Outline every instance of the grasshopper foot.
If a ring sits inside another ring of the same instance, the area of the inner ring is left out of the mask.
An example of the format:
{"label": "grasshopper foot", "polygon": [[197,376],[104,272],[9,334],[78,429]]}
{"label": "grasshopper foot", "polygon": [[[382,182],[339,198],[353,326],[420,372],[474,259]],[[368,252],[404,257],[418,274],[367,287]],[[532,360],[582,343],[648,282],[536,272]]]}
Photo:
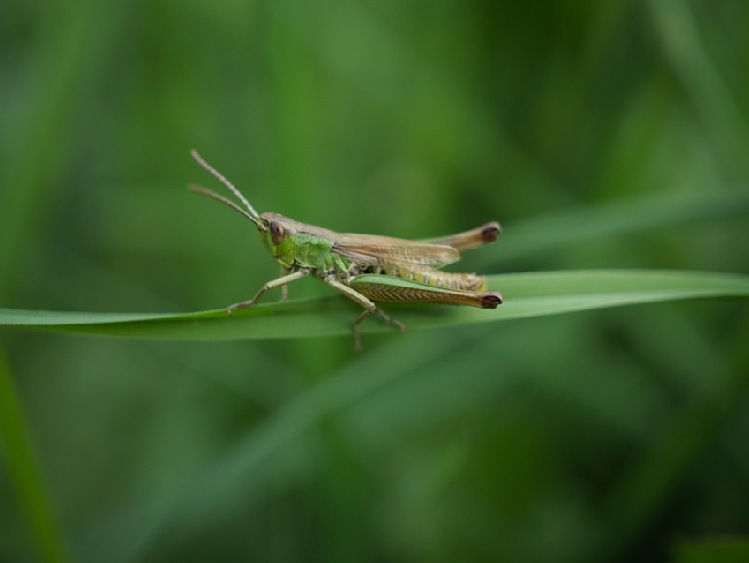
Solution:
{"label": "grasshopper foot", "polygon": [[241,302],[236,303],[226,307],[226,311],[229,316],[237,309],[244,308],[249,308],[255,305],[258,299],[252,299],[252,300]]}
{"label": "grasshopper foot", "polygon": [[402,322],[396,319],[385,314],[381,309],[377,308],[375,312],[385,323],[391,324],[395,326],[399,329],[401,333],[405,332],[407,326]]}
{"label": "grasshopper foot", "polygon": [[383,321],[396,327],[403,333],[406,329],[406,325],[400,321],[387,315],[381,310],[373,305],[371,309],[365,310],[355,321],[353,326],[354,344],[354,351],[358,352],[362,350],[359,325],[367,316],[373,313],[377,314]]}

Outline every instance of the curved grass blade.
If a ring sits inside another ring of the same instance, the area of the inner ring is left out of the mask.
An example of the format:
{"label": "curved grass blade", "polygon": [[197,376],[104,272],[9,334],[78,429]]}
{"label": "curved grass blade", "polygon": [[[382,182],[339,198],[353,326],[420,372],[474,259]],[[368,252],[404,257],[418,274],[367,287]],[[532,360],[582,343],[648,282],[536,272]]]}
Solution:
{"label": "curved grass blade", "polygon": [[[506,302],[495,311],[416,304],[385,304],[385,311],[392,311],[412,329],[472,324],[645,303],[701,298],[749,298],[749,275],[698,272],[634,270],[630,271],[602,270],[506,274],[487,277],[489,288],[503,291]],[[58,312],[0,309],[0,326],[56,332],[82,333],[122,337],[185,340],[277,339],[349,334],[357,308],[345,298],[333,296],[327,298],[265,304],[228,316],[223,309],[183,314]],[[369,322],[362,327],[365,332],[391,330],[381,323]]]}

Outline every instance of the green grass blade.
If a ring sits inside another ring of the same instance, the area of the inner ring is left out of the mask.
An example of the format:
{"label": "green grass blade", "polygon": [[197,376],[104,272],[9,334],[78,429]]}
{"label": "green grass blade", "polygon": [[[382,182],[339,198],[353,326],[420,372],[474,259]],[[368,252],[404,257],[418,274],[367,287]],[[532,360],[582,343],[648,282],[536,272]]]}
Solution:
{"label": "green grass blade", "polygon": [[23,410],[14,387],[12,377],[0,351],[0,437],[19,502],[27,520],[37,550],[44,560],[48,562],[61,563],[69,560],[63,541],[63,535],[59,527],[35,454],[29,431],[23,414]]}
{"label": "green grass blade", "polygon": [[[495,311],[487,311],[478,309],[410,304],[386,304],[385,308],[413,328],[439,327],[523,318],[636,304],[688,299],[726,297],[749,298],[749,275],[675,271],[628,271],[602,270],[507,274],[488,277],[489,288],[503,292],[506,302]],[[183,314],[154,314],[71,312],[53,312],[0,309],[0,325],[18,328],[127,337],[182,340],[270,339],[349,334],[356,305],[340,296],[321,299],[262,304],[252,309],[239,311],[229,317],[223,309]],[[368,332],[391,330],[381,323],[369,322],[362,327]]]}
{"label": "green grass blade", "polygon": [[675,225],[745,216],[749,213],[749,192],[742,186],[733,190],[667,193],[661,195],[582,206],[531,218],[507,227],[502,237],[511,237],[512,243],[504,244],[500,238],[500,249],[495,253],[478,253],[470,259],[476,266],[501,263],[607,237],[612,239],[634,233],[641,233]]}

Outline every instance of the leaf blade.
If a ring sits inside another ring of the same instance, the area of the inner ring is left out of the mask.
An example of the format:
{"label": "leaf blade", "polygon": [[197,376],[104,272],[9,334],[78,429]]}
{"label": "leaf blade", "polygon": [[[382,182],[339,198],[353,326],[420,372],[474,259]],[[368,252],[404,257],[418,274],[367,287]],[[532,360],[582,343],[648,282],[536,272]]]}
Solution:
{"label": "leaf blade", "polygon": [[[749,298],[749,276],[737,274],[673,271],[637,270],[596,270],[506,274],[487,277],[488,288],[504,292],[505,303],[496,310],[483,310],[460,307],[426,306],[422,304],[385,304],[386,311],[393,312],[411,328],[430,328],[499,321],[637,304],[700,298]],[[292,338],[349,334],[357,306],[340,296],[317,299],[261,304],[254,308],[237,312],[229,317],[223,309],[176,314],[164,313],[122,313],[58,312],[0,309],[0,326],[24,329],[92,334],[110,336],[180,340],[220,340]],[[391,330],[380,323],[368,322],[362,328],[366,332]]]}

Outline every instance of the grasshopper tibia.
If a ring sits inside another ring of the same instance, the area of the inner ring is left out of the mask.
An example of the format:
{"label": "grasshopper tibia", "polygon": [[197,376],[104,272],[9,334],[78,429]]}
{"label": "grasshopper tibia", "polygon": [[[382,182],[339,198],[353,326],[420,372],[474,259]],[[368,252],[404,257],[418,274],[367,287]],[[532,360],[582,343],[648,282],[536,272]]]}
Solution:
{"label": "grasshopper tibia", "polygon": [[403,333],[406,328],[405,324],[387,315],[382,311],[369,299],[361,293],[347,285],[338,281],[332,274],[321,278],[330,286],[338,290],[349,298],[362,306],[364,310],[361,314],[357,316],[353,323],[354,345],[354,351],[361,351],[360,325],[370,314],[375,313],[387,323],[395,325]]}
{"label": "grasshopper tibia", "polygon": [[254,306],[263,295],[270,290],[279,287],[284,291],[289,283],[297,280],[309,275],[310,271],[307,269],[301,269],[265,283],[253,298],[250,300],[233,304],[226,308],[227,313],[230,314],[235,310],[239,308],[248,308]]}

